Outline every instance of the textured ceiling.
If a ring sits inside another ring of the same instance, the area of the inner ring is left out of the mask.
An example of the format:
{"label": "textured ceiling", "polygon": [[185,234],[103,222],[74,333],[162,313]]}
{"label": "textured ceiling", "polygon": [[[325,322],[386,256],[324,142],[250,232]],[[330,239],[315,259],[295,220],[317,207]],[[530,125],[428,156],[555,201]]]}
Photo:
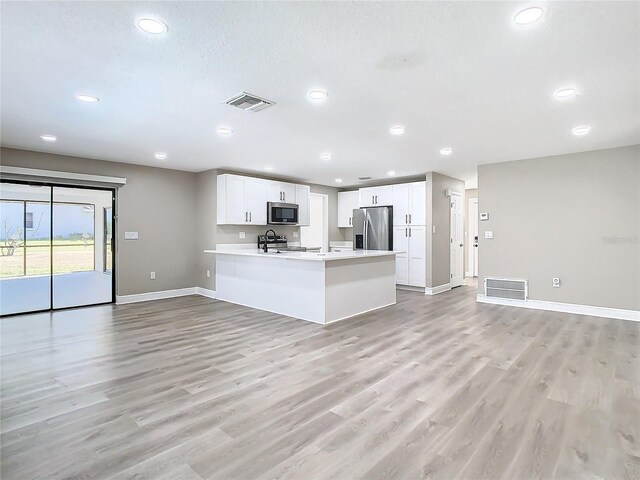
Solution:
{"label": "textured ceiling", "polygon": [[[640,143],[640,2],[548,2],[542,21],[519,28],[512,21],[513,14],[531,4],[516,2],[295,2],[1,2],[1,98],[2,144],[11,147],[195,171],[217,168],[262,171],[266,163],[274,166],[273,173],[332,186],[336,177],[344,178],[343,186],[356,184],[359,176],[385,177],[389,169],[406,176],[433,170],[475,183],[476,165]],[[278,104],[259,113],[248,113],[223,104],[225,99],[243,90],[273,100]],[[170,28],[164,36],[151,36],[136,29],[135,20],[143,15],[161,18]],[[322,104],[309,103],[305,93],[314,86],[328,89],[330,98]],[[553,90],[574,85],[581,95],[563,102],[553,99]],[[589,123],[593,131],[583,138],[571,135],[572,126]],[[80,92],[100,96],[98,104],[81,103],[73,97]],[[405,124],[406,136],[389,136],[390,125]],[[228,138],[219,137],[214,130],[222,124],[236,131]],[[38,136],[49,132],[58,136],[56,144],[45,144]],[[444,158],[437,153],[442,146],[452,146],[455,154]],[[168,152],[169,158],[161,162],[153,158],[156,151]],[[332,152],[332,161],[319,160],[320,152]]]}

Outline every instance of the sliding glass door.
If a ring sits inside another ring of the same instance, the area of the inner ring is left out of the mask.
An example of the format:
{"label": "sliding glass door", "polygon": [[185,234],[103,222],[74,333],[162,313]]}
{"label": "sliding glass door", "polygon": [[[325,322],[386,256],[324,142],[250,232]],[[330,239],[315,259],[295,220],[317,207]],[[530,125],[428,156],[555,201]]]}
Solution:
{"label": "sliding glass door", "polygon": [[50,186],[38,186],[8,183],[0,183],[0,315],[37,311],[49,309],[51,304],[51,205],[52,190]]}
{"label": "sliding glass door", "polygon": [[110,190],[44,185],[31,185],[3,182],[1,186],[0,218],[2,230],[0,240],[0,315],[100,304],[113,301],[114,283],[113,267],[114,261],[113,216],[114,192]]}

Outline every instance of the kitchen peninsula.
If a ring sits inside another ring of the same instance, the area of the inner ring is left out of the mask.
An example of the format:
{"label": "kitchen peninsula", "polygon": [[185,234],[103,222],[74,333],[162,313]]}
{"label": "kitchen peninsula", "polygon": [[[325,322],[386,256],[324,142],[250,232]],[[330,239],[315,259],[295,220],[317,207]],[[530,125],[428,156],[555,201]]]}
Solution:
{"label": "kitchen peninsula", "polygon": [[302,252],[264,253],[254,247],[226,249],[220,245],[217,250],[205,250],[205,253],[216,254],[216,298],[222,300],[321,324],[331,323],[396,303],[395,251],[362,250],[324,253],[312,252]]}

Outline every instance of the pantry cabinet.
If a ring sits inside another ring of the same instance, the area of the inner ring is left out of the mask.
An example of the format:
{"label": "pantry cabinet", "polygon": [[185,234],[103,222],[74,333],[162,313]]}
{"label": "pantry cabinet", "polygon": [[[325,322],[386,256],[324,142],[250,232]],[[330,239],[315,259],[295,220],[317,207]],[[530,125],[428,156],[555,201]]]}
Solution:
{"label": "pantry cabinet", "polygon": [[412,183],[400,184],[392,186],[393,192],[393,224],[396,226],[407,225],[426,226],[426,182],[414,182]]}

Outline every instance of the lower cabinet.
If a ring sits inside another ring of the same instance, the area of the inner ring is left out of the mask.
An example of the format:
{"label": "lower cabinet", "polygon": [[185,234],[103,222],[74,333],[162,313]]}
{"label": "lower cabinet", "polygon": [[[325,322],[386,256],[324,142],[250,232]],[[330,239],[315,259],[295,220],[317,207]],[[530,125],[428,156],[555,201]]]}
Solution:
{"label": "lower cabinet", "polygon": [[404,253],[396,255],[396,283],[402,285],[421,287],[426,287],[426,226],[395,226],[393,232],[393,244],[394,250],[404,252]]}

